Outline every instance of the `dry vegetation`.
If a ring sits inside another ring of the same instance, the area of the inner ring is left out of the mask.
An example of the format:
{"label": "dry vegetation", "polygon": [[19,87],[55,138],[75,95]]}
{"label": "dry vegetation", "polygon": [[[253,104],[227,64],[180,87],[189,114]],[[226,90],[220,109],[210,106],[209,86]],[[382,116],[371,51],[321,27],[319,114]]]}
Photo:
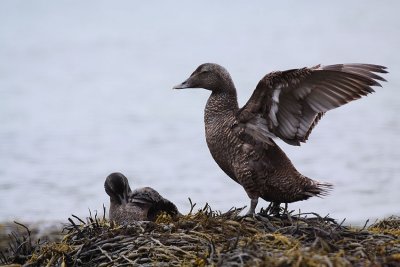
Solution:
{"label": "dry vegetation", "polygon": [[207,206],[197,212],[186,215],[174,220],[164,214],[159,216],[156,222],[138,222],[132,225],[121,226],[113,225],[103,217],[91,216],[84,221],[74,215],[65,227],[63,239],[58,242],[48,242],[32,241],[27,228],[25,234],[14,235],[9,247],[0,254],[0,260],[5,264],[23,264],[27,266],[158,266],[400,266],[400,217],[390,217],[365,228],[354,228],[342,225],[331,218],[312,213],[304,214],[291,214],[279,217],[274,217],[261,213],[252,218],[239,216],[240,209],[233,209],[225,213],[214,212]]}

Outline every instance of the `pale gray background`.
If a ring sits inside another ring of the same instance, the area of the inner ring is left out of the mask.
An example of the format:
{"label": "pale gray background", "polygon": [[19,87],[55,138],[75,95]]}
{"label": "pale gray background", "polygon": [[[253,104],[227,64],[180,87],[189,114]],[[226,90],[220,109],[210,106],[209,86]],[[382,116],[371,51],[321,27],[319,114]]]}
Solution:
{"label": "pale gray background", "polygon": [[[172,91],[172,86],[183,81],[202,62],[217,62],[230,71],[237,87],[241,106],[247,100],[260,78],[270,71],[323,64],[360,62],[382,64],[389,67],[388,82],[373,95],[327,114],[312,134],[308,143],[300,147],[293,147],[279,142],[300,171],[307,176],[335,184],[335,190],[325,199],[315,199],[290,205],[291,209],[329,214],[340,220],[344,218],[353,223],[362,224],[365,220],[399,213],[400,163],[399,141],[400,81],[399,49],[400,45],[399,1],[291,1],[281,2],[253,1],[251,5],[244,1],[145,1],[10,1],[0,1],[0,221],[11,220],[35,221],[42,220],[65,220],[72,213],[85,217],[89,209],[98,210],[109,201],[103,187],[104,178],[112,171],[121,171],[130,178],[131,187],[152,186],[176,204],[183,213],[189,211],[188,196],[201,207],[207,202],[214,208],[225,211],[231,207],[248,205],[248,199],[243,189],[228,178],[213,161],[207,149],[204,136],[203,111],[209,92],[204,90]],[[263,200],[258,207],[268,205]]]}

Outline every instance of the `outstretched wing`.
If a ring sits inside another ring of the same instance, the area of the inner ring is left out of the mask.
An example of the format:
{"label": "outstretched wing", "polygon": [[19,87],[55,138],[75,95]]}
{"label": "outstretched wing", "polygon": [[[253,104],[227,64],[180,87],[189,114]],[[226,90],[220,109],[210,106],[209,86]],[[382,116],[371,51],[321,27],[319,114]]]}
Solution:
{"label": "outstretched wing", "polygon": [[272,72],[261,79],[252,95],[244,107],[240,109],[237,115],[239,125],[246,134],[257,140],[267,143],[270,138],[277,137],[292,145],[300,145],[300,141],[305,143],[312,130],[324,114],[328,111],[373,92],[372,86],[380,86],[379,81],[386,81],[375,73],[387,73],[384,66],[368,64],[336,64],[338,65],[318,66],[310,68],[294,69],[281,72]]}

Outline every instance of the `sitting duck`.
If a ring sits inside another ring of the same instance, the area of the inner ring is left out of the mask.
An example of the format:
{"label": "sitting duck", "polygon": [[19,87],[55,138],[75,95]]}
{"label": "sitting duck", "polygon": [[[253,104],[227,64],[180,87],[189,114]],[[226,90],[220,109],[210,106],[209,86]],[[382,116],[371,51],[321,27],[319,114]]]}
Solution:
{"label": "sitting duck", "polygon": [[157,217],[160,213],[164,212],[173,217],[175,217],[180,214],[176,206],[172,202],[162,197],[155,189],[148,187],[140,188],[132,191],[129,185],[128,179],[121,173],[116,172],[110,174],[106,179],[104,186],[106,192],[110,197],[109,219],[119,224],[129,224],[138,221],[155,221]]}

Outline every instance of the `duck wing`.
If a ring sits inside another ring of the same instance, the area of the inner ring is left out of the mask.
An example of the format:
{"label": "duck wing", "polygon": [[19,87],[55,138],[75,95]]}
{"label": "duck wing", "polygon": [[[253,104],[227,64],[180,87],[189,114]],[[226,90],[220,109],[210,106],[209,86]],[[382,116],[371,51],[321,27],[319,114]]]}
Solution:
{"label": "duck wing", "polygon": [[130,196],[130,202],[137,204],[150,204],[150,207],[148,215],[149,219],[155,219],[158,214],[163,211],[173,216],[179,214],[177,207],[170,201],[161,196],[157,191],[150,187],[143,187],[145,188],[140,188],[133,191]]}
{"label": "duck wing", "polygon": [[287,143],[293,145],[298,145],[302,142],[306,142],[312,130],[326,112],[373,92],[372,86],[381,86],[378,81],[385,81],[378,73],[387,73],[384,66],[368,64],[338,64],[323,66],[319,65],[309,68],[295,69],[279,72],[271,72],[261,79],[249,100],[237,113],[238,125],[246,134],[254,139],[267,144],[271,144],[270,138],[278,137]]}

